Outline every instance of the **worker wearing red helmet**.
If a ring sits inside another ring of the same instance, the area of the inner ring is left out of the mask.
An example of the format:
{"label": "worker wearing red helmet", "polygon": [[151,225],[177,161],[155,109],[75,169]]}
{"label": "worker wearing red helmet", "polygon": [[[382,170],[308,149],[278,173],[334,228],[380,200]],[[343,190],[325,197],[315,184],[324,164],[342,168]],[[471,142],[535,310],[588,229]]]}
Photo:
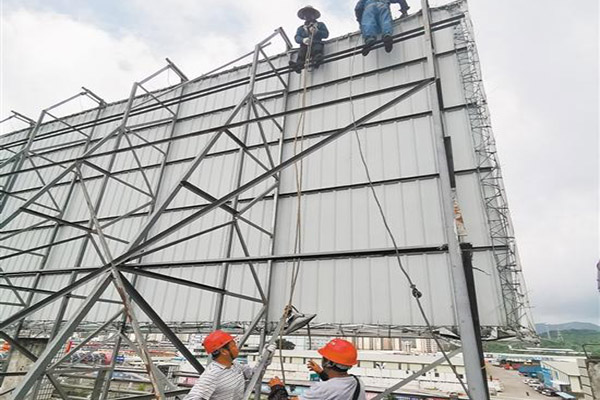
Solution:
{"label": "worker wearing red helmet", "polygon": [[323,381],[314,384],[303,394],[299,397],[290,398],[283,383],[278,377],[274,377],[269,383],[271,390],[268,400],[286,400],[290,399],[307,400],[325,399],[330,400],[366,400],[364,385],[358,378],[348,373],[348,370],[358,363],[357,356],[357,351],[353,344],[343,339],[335,338],[318,351],[322,356],[322,369],[315,364],[309,364],[309,369],[313,370],[318,373]]}
{"label": "worker wearing red helmet", "polygon": [[234,361],[239,354],[239,349],[233,337],[229,334],[220,330],[216,330],[210,334],[204,339],[203,344],[204,348],[212,357],[213,361],[208,366],[184,400],[237,400],[242,399],[244,394],[246,383],[251,377],[254,372],[252,368]]}

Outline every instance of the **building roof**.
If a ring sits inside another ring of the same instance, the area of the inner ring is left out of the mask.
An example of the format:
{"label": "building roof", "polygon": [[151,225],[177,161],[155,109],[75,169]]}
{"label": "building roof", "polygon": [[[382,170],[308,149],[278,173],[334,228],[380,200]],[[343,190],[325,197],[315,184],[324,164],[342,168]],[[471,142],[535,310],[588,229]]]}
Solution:
{"label": "building roof", "polygon": [[579,368],[576,362],[556,361],[543,361],[542,366],[559,371],[570,376],[580,376]]}
{"label": "building roof", "polygon": [[[436,355],[410,355],[389,351],[358,351],[358,357],[359,361],[390,362],[418,364],[430,364],[440,358],[442,354]],[[284,357],[318,358],[322,357],[317,351],[309,350],[283,350],[282,352]],[[462,355],[458,355],[450,359],[454,365],[460,366],[464,365]]]}

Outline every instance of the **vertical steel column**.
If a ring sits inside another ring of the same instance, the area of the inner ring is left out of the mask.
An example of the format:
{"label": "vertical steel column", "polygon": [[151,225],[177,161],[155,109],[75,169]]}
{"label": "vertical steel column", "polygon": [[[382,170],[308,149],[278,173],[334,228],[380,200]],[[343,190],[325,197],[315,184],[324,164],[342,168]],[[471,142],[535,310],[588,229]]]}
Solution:
{"label": "vertical steel column", "polygon": [[[113,151],[119,148],[123,135],[125,135],[124,126],[129,114],[136,91],[136,84],[134,84],[130,94],[130,97],[126,107],[125,115],[123,117],[118,135],[115,140]],[[57,316],[55,324],[51,332],[51,337],[57,333],[60,328],[60,325],[70,299],[69,297],[63,297]],[[104,175],[98,196],[94,205],[94,212],[97,213],[99,211],[110,177],[109,175]],[[78,252],[74,266],[76,268],[80,267],[91,239],[91,235],[88,235],[84,240]],[[116,157],[116,153],[113,152],[106,170],[110,172],[114,164]],[[69,286],[77,279],[78,273],[74,270],[71,274],[69,281]],[[85,181],[83,175],[81,175],[79,180],[82,187],[85,186]],[[93,218],[90,217],[90,221],[87,227],[91,229],[94,225]]]}
{"label": "vertical steel column", "polygon": [[[21,150],[2,162],[0,165],[0,169],[12,161],[13,164],[10,172],[11,174],[19,169],[19,163],[22,158],[21,156],[27,144],[27,141]],[[1,374],[6,373],[11,358],[15,350],[14,347],[11,347],[6,358],[0,367],[0,387],[2,386],[5,376]],[[11,178],[16,179],[16,176],[9,176],[6,186],[0,186],[3,191],[10,192],[14,183]],[[0,214],[1,214],[6,202],[10,196],[6,193],[0,193]],[[35,125],[35,121],[29,121],[30,125],[28,135],[30,137],[32,136]],[[17,115],[17,113],[1,121],[0,123],[7,121]],[[18,338],[19,327],[17,327],[12,331],[17,332],[13,335]],[[8,280],[7,280],[8,285],[13,285]],[[29,295],[32,297],[33,293]],[[22,303],[20,295],[19,298]],[[15,292],[16,295],[19,292]]]}
{"label": "vertical steel column", "polygon": [[[49,115],[56,119],[48,112],[51,110],[69,102],[83,95],[87,95],[89,91],[86,88],[85,91],[72,96],[43,110],[31,130],[27,141],[20,153],[19,159],[13,167],[13,172],[17,172],[21,169],[24,162],[29,156],[29,152],[32,145],[43,122],[45,115]],[[10,177],[6,187],[6,191],[9,192],[12,188],[18,176],[14,175]],[[6,202],[8,195],[0,197],[0,214],[1,214]],[[94,98],[101,106],[105,103],[98,98]],[[20,114],[13,112],[16,115],[22,116]]]}
{"label": "vertical steel column", "polygon": [[[61,301],[54,326],[51,330],[50,335],[51,340],[60,330],[64,315],[70,301],[70,297],[65,296]],[[74,267],[76,268],[80,267],[91,239],[89,234],[83,241],[76,256]],[[103,199],[106,188],[108,184],[109,176],[105,175],[103,179],[99,193],[94,206],[94,211],[98,212],[100,206]],[[114,150],[118,149],[125,130],[121,129],[115,141]],[[68,284],[70,285],[76,280],[78,275],[77,271],[73,271],[70,275]],[[70,199],[76,182],[78,181],[77,175],[73,178],[67,202]],[[107,170],[111,171],[116,155],[115,153],[111,157]],[[85,153],[93,136],[93,128],[85,148],[84,153]],[[81,185],[84,186],[85,182],[82,175],[79,180]],[[94,224],[91,217],[88,227],[92,228]],[[132,90],[131,97],[135,97],[135,90]]]}
{"label": "vertical steel column", "polygon": [[[271,230],[272,234],[269,249],[269,255],[272,256],[275,254],[275,250],[277,234],[277,222],[279,206],[279,196],[281,185],[281,171],[275,176],[277,180],[277,185],[274,190],[273,199],[273,209],[271,221]],[[278,143],[278,153],[277,164],[281,164],[283,157],[283,151],[286,128],[287,128],[287,113],[289,105],[290,72],[287,73],[287,81],[283,91],[283,111],[284,115],[281,125],[281,132]],[[264,319],[264,325],[260,337],[260,344],[262,349],[267,343],[267,335],[269,331],[269,327],[270,299],[265,306]],[[266,296],[269,300],[271,295],[274,264],[273,260],[269,259],[267,266],[268,275],[267,280]],[[257,380],[254,390],[254,396],[255,400],[259,400],[261,395],[261,382]],[[280,33],[286,43],[288,51],[292,48],[291,44],[284,31],[280,29]]]}
{"label": "vertical steel column", "polygon": [[[269,250],[269,255],[273,256],[276,250],[277,224],[279,205],[279,197],[281,185],[281,171],[276,175],[277,181],[277,185],[274,190],[273,199],[273,210],[271,218],[271,229],[272,235]],[[281,164],[283,157],[283,150],[288,118],[287,113],[289,106],[290,73],[287,74],[287,85],[284,90],[283,95],[283,112],[284,114],[281,126],[282,128],[278,143],[278,153],[277,164]],[[268,273],[266,293],[267,299],[270,299],[272,287],[272,280],[274,265],[273,259],[269,259],[267,266]],[[270,301],[267,302],[264,317],[264,327],[261,333],[261,343],[265,344],[269,329],[268,325],[270,309]],[[282,31],[281,34],[289,45],[289,40]],[[260,394],[258,390],[255,394],[259,399]],[[292,48],[288,46],[288,51]]]}
{"label": "vertical steel column", "polygon": [[99,399],[100,397],[103,382],[104,382],[107,373],[107,369],[101,369],[99,370],[98,370],[96,378],[94,382],[94,386],[92,390],[91,397],[89,398],[94,399]]}
{"label": "vertical steel column", "polygon": [[[71,181],[66,198],[63,203],[62,208],[57,218],[62,218],[72,196],[77,178],[75,176]],[[52,247],[45,248],[45,250],[41,261],[38,268],[40,270],[45,269]],[[53,228],[49,242],[50,243],[54,243],[60,229],[60,223],[56,223]],[[95,124],[91,129],[89,138],[86,140],[83,152],[85,152],[89,147],[95,128]],[[24,323],[24,318],[16,325],[14,336],[18,338]],[[36,292],[30,292],[25,302],[25,307],[29,306],[33,300]],[[37,288],[42,277],[42,274],[36,274],[32,287],[33,289]],[[2,368],[2,372],[4,372],[8,366],[9,361],[12,355],[12,350]],[[99,119],[104,107],[100,107],[96,113],[95,120]],[[59,325],[60,317],[55,324]],[[0,377],[0,386],[2,382],[3,377]],[[38,122],[43,118],[43,112]],[[29,149],[31,146],[28,141]],[[53,334],[49,337],[52,338]]]}
{"label": "vertical steel column", "polygon": [[[112,352],[112,356],[108,371],[103,382],[99,399],[104,400],[108,398],[111,380],[116,364],[116,357],[121,348],[122,340],[120,334],[116,339]],[[160,167],[159,175],[154,192],[154,199],[148,210],[147,215],[152,215],[155,209],[157,199],[163,182],[166,165],[172,145],[172,141],[169,141],[162,160]],[[176,108],[170,128],[169,134],[169,138],[173,137],[178,119],[181,106],[181,101],[179,101]],[[121,322],[121,332],[124,332],[127,319],[126,315],[124,315]],[[185,89],[185,82],[180,87],[181,91],[177,97],[182,97]],[[131,283],[135,287],[138,279],[138,275],[135,275]],[[139,257],[138,262],[142,261],[143,257]]]}
{"label": "vertical steel column", "polygon": [[[118,136],[116,137],[113,149],[116,151],[119,147],[123,136],[126,135],[126,124],[133,105],[138,84],[134,82],[119,128]],[[95,216],[99,210],[110,179],[110,175],[105,175],[101,185],[100,191],[92,208],[89,210],[91,215],[89,224],[89,228],[93,228]],[[51,338],[56,335],[59,330],[65,312],[69,302],[69,297],[64,297],[60,306],[55,324],[51,332]],[[75,266],[80,266],[91,238],[89,235],[84,241],[78,253]],[[112,153],[107,170],[111,171],[114,165],[116,158],[116,153]],[[86,193],[84,176],[80,174],[80,183],[85,194]],[[77,271],[72,271],[69,284],[75,281],[77,277]],[[101,230],[99,225],[97,228],[101,236]],[[144,346],[140,342],[140,346],[144,351]],[[118,281],[118,277],[113,277]],[[133,315],[131,314],[132,320]]]}
{"label": "vertical steel column", "polygon": [[463,261],[463,266],[469,292],[469,298],[471,302],[471,308],[473,316],[473,324],[475,328],[475,333],[477,341],[477,348],[479,359],[479,365],[480,373],[482,374],[486,392],[489,392],[486,369],[485,365],[485,361],[481,339],[481,331],[479,313],[476,294],[472,260],[473,252],[473,247],[471,243],[460,243]]}
{"label": "vertical steel column", "polygon": [[[19,153],[18,161],[15,161],[11,170],[11,173],[15,173],[15,175],[10,176],[4,189],[7,193],[11,191],[16,181],[18,176],[16,174],[22,167],[33,142],[36,136],[45,114],[45,110],[43,110],[37,120],[34,126],[30,129],[28,139],[26,143]],[[4,208],[9,197],[8,193],[0,196],[0,213],[1,215]]]}
{"label": "vertical steel column", "polygon": [[[249,120],[252,109],[254,98],[253,96],[260,52],[262,45],[260,44],[255,46],[253,59],[250,74],[249,88],[246,97],[247,105],[246,103],[245,121]],[[223,294],[217,294],[217,300],[213,324],[215,329],[220,329],[225,295]],[[240,147],[238,154],[239,159],[235,179],[235,187],[240,187],[244,167],[245,153],[243,147]],[[227,232],[225,258],[230,258],[231,256],[235,231],[235,227],[230,225]],[[229,263],[223,263],[222,268],[220,282],[218,286],[222,289],[226,289],[228,277]],[[249,128],[249,123],[245,123],[243,130],[243,144],[246,145]],[[237,209],[240,195],[233,197],[232,208]],[[231,218],[235,225],[237,219],[234,214]]]}
{"label": "vertical steel column", "polygon": [[430,95],[432,106],[432,122],[435,135],[439,172],[445,235],[448,242],[448,249],[451,266],[451,274],[464,360],[470,400],[489,400],[489,394],[480,370],[480,366],[476,328],[474,324],[473,313],[467,282],[463,266],[462,256],[455,223],[454,209],[455,199],[455,189],[452,188],[450,171],[445,143],[445,133],[440,94],[441,90],[439,74],[431,27],[431,18],[428,0],[421,0],[424,29],[424,48],[427,58],[427,67],[428,75],[435,78],[435,84],[430,89]]}

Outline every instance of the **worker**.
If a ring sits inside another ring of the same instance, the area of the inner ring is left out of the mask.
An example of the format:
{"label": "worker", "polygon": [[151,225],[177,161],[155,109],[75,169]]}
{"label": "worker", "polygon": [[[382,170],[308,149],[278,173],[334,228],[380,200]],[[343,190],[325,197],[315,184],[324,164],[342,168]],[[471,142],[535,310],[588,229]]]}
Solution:
{"label": "worker", "polygon": [[364,40],[364,46],[362,52],[364,56],[368,55],[372,47],[376,42],[378,34],[382,35],[385,51],[389,53],[393,48],[393,27],[390,7],[390,3],[396,3],[400,4],[400,8],[403,16],[407,16],[409,7],[406,0],[359,0],[355,7],[355,14],[361,30]]}
{"label": "worker", "polygon": [[363,383],[356,377],[348,373],[349,369],[358,363],[357,358],[357,351],[353,344],[343,339],[336,338],[332,340],[322,348],[317,351],[323,356],[321,369],[315,364],[309,363],[309,369],[317,372],[323,381],[315,383],[305,392],[299,397],[294,397],[290,398],[282,381],[276,376],[268,382],[271,389],[268,400],[314,400],[318,399],[339,400],[366,400],[366,396]]}
{"label": "worker", "polygon": [[211,355],[213,361],[200,376],[196,383],[184,400],[238,400],[243,398],[244,393],[247,381],[251,378],[255,368],[240,364],[234,360],[239,354],[239,350],[233,337],[229,334],[220,330],[216,330],[207,336],[203,341],[203,345],[207,353]]}
{"label": "worker", "polygon": [[305,20],[304,24],[298,27],[295,37],[295,40],[300,46],[297,56],[296,61],[289,60],[289,64],[295,72],[300,73],[305,64],[308,50],[310,46],[310,60],[314,69],[318,68],[322,62],[323,58],[324,45],[322,41],[329,36],[329,32],[325,24],[316,20],[321,16],[319,11],[311,6],[307,6],[300,9],[297,14],[299,18]]}

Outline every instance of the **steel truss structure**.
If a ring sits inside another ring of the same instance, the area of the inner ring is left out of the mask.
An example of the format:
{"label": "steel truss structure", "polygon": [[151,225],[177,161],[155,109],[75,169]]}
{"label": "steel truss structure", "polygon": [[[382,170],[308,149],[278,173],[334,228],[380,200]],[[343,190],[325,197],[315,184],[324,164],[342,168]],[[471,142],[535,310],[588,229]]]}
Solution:
{"label": "steel truss structure", "polygon": [[[287,62],[292,45],[281,28],[255,46],[253,51],[192,81],[169,59],[165,67],[133,85],[128,101],[109,104],[88,89],[43,111],[36,122],[16,113],[12,116],[31,126],[12,135],[0,145],[0,164],[0,269],[0,336],[34,363],[18,386],[9,392],[13,399],[69,397],[58,376],[82,371],[81,366],[68,364],[71,356],[101,334],[116,355],[124,347],[134,350],[142,360],[154,393],[142,398],[170,398],[183,393],[154,365],[144,335],[160,331],[199,373],[204,369],[176,334],[206,332],[219,327],[241,333],[241,346],[251,334],[260,334],[264,343],[277,329],[289,262],[349,262],[361,260],[420,257],[448,267],[447,278],[454,295],[443,312],[450,316],[434,318],[435,330],[460,331],[472,399],[486,399],[476,348],[480,328],[473,312],[474,293],[469,295],[455,223],[456,176],[477,173],[482,184],[492,242],[483,242],[471,249],[476,254],[494,253],[507,305],[499,304],[506,312],[505,322],[484,324],[486,329],[522,330],[525,297],[515,285],[520,273],[510,232],[503,195],[491,132],[477,123],[488,113],[470,77],[478,74],[470,42],[457,33],[452,48],[441,52],[436,44],[436,32],[461,29],[465,23],[464,2],[446,8],[451,11],[433,19],[425,0],[418,25],[393,36],[397,45],[423,39],[424,54],[412,59],[310,83],[311,92],[389,72],[423,66],[423,71],[390,86],[379,86],[347,97],[337,96],[295,107],[291,102],[306,93],[291,76]],[[436,171],[377,180],[377,187],[431,181],[440,200],[440,241],[398,248],[384,247],[291,251],[281,243],[282,218],[291,214],[287,199],[303,201],[310,195],[366,188],[366,183],[343,183],[321,189],[301,187],[301,197],[282,183],[291,166],[342,140],[347,133],[419,118],[431,121],[432,152],[436,154]],[[414,323],[345,322],[323,319],[311,328],[313,334],[352,336],[432,335],[432,327]],[[454,170],[447,112],[467,109],[480,161],[476,169]],[[469,104],[449,107],[444,104],[439,57],[459,55]],[[302,137],[299,151],[291,134],[309,113],[331,107],[354,107],[353,102],[364,102],[355,120],[343,118],[329,130],[324,124]],[[108,367],[98,368],[91,398],[112,399],[111,377],[117,363],[115,356]],[[58,117],[53,110],[83,95],[97,103],[96,109],[68,117]],[[360,57],[361,46],[355,45],[326,53],[325,65]],[[175,73],[182,83],[159,91],[148,90],[147,84],[168,71]],[[20,338],[39,335],[48,338],[48,345],[40,355],[30,353]],[[181,291],[190,296],[199,311],[180,314],[176,299]],[[407,113],[398,108],[422,95],[429,109]],[[267,49],[276,40],[288,49],[284,55],[268,56]],[[77,345],[65,352],[66,343],[77,334]],[[251,57],[251,63],[222,71]],[[174,305],[165,316],[163,301]],[[488,190],[493,179],[499,192]],[[377,99],[374,106],[365,106],[370,99]]]}

